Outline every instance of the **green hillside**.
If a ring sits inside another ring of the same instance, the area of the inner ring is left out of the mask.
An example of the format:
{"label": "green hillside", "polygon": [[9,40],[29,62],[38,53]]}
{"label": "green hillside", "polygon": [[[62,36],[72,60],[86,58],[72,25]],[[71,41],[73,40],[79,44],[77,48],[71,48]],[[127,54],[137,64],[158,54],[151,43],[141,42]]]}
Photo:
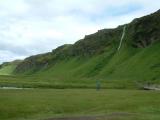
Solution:
{"label": "green hillside", "polygon": [[0,65],[0,75],[12,75],[14,70],[21,61],[20,60],[16,60],[11,62],[6,62]]}
{"label": "green hillside", "polygon": [[[25,85],[41,86],[60,87],[95,87],[96,80],[100,80],[103,84],[103,87],[110,88],[134,88],[139,86],[142,84],[156,84],[160,83],[160,36],[160,11],[159,11],[147,16],[133,20],[131,23],[120,26],[114,29],[106,29],[100,30],[96,33],[89,35],[85,36],[85,38],[76,42],[76,43],[72,45],[68,44],[61,46],[51,52],[45,54],[41,54],[33,56],[27,58],[16,66],[11,69],[7,68],[3,68],[2,71],[8,71],[5,73],[11,73],[12,69],[17,78],[13,80],[12,79],[12,83],[17,83]],[[10,82],[8,79],[3,77],[3,80],[0,78],[1,83],[6,84]],[[118,49],[122,35],[124,34],[122,45],[118,51]],[[21,77],[24,77],[23,81],[21,81]],[[124,27],[126,28],[124,32]]]}

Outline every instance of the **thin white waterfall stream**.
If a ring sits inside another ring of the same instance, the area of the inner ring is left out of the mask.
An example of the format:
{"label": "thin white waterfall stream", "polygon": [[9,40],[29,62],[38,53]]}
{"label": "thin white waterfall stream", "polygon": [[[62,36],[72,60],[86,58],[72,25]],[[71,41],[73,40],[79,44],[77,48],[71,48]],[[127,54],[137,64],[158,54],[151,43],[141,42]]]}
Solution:
{"label": "thin white waterfall stream", "polygon": [[126,26],[123,27],[123,31],[120,41],[119,46],[117,50],[119,51],[122,45],[123,40],[125,35],[126,30]]}

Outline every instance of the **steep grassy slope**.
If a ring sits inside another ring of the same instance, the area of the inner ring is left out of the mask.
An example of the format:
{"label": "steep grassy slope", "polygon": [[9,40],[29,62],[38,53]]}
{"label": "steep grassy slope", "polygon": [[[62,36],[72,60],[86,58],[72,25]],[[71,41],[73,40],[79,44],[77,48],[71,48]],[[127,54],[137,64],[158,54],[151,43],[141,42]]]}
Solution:
{"label": "steep grassy slope", "polygon": [[80,40],[73,45],[65,45],[61,46],[49,53],[32,56],[28,58],[25,59],[22,63],[18,65],[15,71],[15,73],[23,73],[32,74],[37,72],[40,70],[44,69],[49,68],[54,65],[60,62],[77,58],[82,59],[86,59],[90,58],[95,57],[98,55],[100,55],[106,52],[114,51],[116,50],[119,43],[119,40],[121,36],[123,28],[123,26],[121,26],[116,29],[109,29],[101,30],[94,34],[86,36],[85,37],[84,39]]}
{"label": "steep grassy slope", "polygon": [[[106,29],[100,30],[94,34],[85,36],[85,38],[76,42],[75,44],[71,45],[64,45],[59,47],[51,52],[34,56],[27,58],[22,62],[13,70],[16,75],[24,75],[29,77],[22,82],[34,82],[42,85],[43,83],[48,85],[55,86],[59,85],[66,86],[64,85],[73,86],[86,86],[90,87],[94,86],[96,79],[101,80],[104,86],[109,88],[116,87],[121,88],[131,86],[129,87],[137,86],[142,83],[160,83],[160,36],[160,11],[159,11],[147,16],[133,20],[131,23],[117,27],[116,29]],[[123,40],[122,45],[119,51],[117,50],[119,45],[123,30],[124,26],[126,27],[126,32]],[[19,79],[15,81],[20,81]]]}

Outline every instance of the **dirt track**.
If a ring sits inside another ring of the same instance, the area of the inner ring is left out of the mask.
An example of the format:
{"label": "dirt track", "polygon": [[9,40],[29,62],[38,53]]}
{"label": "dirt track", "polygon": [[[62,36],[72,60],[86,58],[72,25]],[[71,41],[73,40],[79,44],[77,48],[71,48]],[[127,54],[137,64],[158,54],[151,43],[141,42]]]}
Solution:
{"label": "dirt track", "polygon": [[132,113],[111,113],[113,114],[109,114],[101,116],[86,116],[74,117],[70,117],[58,118],[54,118],[44,119],[47,120],[110,120],[114,118],[125,117],[126,116],[130,116],[134,114]]}

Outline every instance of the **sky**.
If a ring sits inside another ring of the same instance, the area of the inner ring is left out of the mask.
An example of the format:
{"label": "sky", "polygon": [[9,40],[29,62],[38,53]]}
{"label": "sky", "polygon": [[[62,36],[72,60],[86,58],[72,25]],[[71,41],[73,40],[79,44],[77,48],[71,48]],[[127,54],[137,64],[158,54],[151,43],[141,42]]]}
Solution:
{"label": "sky", "polygon": [[0,0],[0,63],[17,59],[23,59],[28,56],[51,51],[57,47],[64,44],[72,44],[80,39],[84,38],[84,36],[96,32],[100,29],[109,28],[114,28],[120,25],[131,22],[135,18],[137,18],[154,12],[160,9],[160,0]]}

